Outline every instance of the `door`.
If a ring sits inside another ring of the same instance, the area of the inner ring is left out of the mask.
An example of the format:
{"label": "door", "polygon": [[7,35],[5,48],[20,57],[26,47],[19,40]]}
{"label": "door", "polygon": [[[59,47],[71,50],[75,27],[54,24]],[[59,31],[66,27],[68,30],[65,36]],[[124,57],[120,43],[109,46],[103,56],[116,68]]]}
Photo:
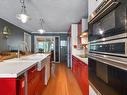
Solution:
{"label": "door", "polygon": [[55,57],[54,55],[55,59],[54,57],[56,63],[57,61],[59,64],[60,60],[60,38],[59,37],[55,37]]}
{"label": "door", "polygon": [[67,39],[67,66],[70,67],[74,67],[70,65],[73,65],[71,64],[72,62],[71,49],[71,38],[69,36]]}
{"label": "door", "polygon": [[60,56],[61,60],[62,63],[67,63],[67,40],[63,39],[65,40],[61,40],[60,43],[60,48],[61,52],[60,54],[61,58]]}

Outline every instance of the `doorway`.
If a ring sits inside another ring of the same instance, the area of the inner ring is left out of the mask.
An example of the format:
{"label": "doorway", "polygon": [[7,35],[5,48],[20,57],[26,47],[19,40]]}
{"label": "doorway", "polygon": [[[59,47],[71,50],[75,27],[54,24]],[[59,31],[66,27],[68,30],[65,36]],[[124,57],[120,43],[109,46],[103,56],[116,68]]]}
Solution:
{"label": "doorway", "polygon": [[59,45],[60,41],[60,37],[58,36],[35,36],[34,39],[34,44],[35,44],[34,48],[35,46],[34,51],[36,53],[51,53],[52,55],[52,61],[59,63],[60,63],[60,43]]}

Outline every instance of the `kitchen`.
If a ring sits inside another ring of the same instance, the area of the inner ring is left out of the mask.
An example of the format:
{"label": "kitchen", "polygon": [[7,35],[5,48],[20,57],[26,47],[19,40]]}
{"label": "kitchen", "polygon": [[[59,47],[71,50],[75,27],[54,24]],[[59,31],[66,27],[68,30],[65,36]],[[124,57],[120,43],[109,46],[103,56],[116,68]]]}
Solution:
{"label": "kitchen", "polygon": [[127,95],[127,83],[126,48],[126,40],[127,32],[126,34],[127,8],[127,0],[81,0],[75,1],[71,0],[69,1],[59,0],[61,1],[41,0],[36,1],[34,0],[17,0],[13,1],[7,0],[1,1],[0,6],[0,86],[0,95]]}

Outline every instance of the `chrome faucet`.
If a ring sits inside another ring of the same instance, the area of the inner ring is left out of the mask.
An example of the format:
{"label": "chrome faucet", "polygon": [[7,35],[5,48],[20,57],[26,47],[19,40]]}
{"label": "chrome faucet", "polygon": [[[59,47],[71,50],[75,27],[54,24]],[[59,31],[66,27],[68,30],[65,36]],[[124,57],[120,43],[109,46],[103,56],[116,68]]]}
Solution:
{"label": "chrome faucet", "polygon": [[20,51],[18,46],[17,57],[18,58],[20,58]]}
{"label": "chrome faucet", "polygon": [[20,47],[24,46],[22,47],[25,48],[24,51],[25,51],[26,48],[26,51],[27,51],[29,47],[28,47],[26,42],[22,41],[18,46],[17,57],[18,58],[20,58]]}

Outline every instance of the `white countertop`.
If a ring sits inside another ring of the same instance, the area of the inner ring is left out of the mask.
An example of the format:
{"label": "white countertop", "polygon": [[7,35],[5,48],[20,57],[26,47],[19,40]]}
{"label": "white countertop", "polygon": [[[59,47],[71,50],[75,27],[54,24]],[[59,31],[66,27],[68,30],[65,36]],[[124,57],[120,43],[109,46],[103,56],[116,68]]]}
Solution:
{"label": "white countertop", "polygon": [[78,56],[78,55],[75,54],[71,54],[86,64],[88,64],[88,58],[83,58]]}
{"label": "white countertop", "polygon": [[18,59],[19,58],[17,58],[6,60],[2,62],[0,62],[0,78],[16,78],[25,72],[33,66],[40,62],[48,56],[50,54],[31,54],[33,55],[25,56],[24,56]]}

